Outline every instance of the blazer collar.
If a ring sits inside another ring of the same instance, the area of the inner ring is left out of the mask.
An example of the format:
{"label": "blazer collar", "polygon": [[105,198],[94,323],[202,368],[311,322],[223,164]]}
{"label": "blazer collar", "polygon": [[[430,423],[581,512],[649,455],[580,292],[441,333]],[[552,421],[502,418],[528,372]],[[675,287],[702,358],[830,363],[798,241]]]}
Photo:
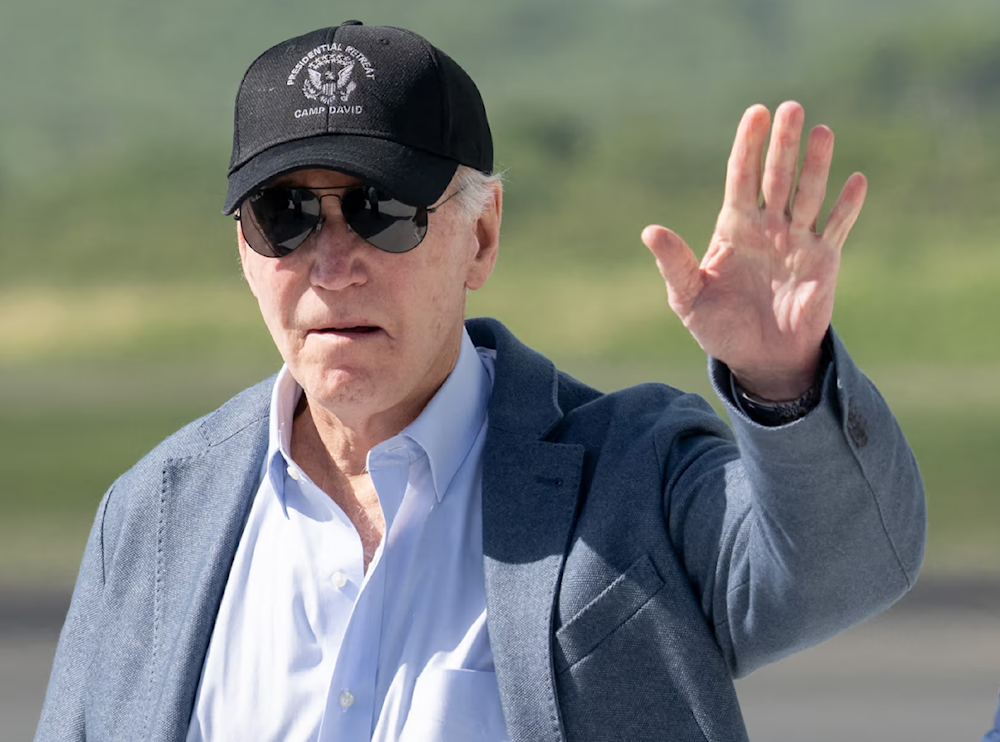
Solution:
{"label": "blazer collar", "polygon": [[500,322],[491,318],[474,318],[466,321],[466,328],[475,346],[491,348],[497,351],[494,382],[489,410],[490,426],[538,440],[544,437],[563,416],[558,400],[558,372],[550,360],[522,343]]}

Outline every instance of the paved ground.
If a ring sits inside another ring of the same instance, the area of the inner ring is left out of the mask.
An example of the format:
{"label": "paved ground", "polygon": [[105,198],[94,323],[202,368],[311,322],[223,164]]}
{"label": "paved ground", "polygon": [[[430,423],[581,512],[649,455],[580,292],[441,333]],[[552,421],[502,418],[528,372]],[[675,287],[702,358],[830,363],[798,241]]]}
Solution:
{"label": "paved ground", "polygon": [[[882,742],[978,742],[995,711],[1000,677],[1000,585],[994,583],[926,584],[891,611],[824,644],[757,672],[737,685],[753,742],[856,742],[867,739]],[[0,596],[0,742],[30,741],[39,712],[65,600],[64,595]]]}
{"label": "paved ground", "polygon": [[751,739],[772,742],[836,742],[867,740],[886,742],[978,742],[992,719],[1000,683],[1000,616],[935,614],[882,618],[847,632],[818,647],[761,670],[737,684]]}

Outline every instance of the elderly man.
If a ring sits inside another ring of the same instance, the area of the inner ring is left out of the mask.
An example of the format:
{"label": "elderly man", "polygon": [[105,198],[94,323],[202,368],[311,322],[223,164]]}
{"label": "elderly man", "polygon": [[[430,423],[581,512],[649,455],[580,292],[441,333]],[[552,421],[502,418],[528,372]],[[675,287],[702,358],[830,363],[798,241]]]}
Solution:
{"label": "elderly man", "polygon": [[665,280],[670,304],[710,357],[711,380],[733,419],[736,437],[701,398],[657,384],[605,395],[565,375],[493,319],[463,321],[466,292],[484,286],[497,258],[502,198],[485,111],[475,85],[455,62],[414,33],[350,22],[279,43],[252,63],[239,88],[226,212],[235,213],[243,272],[284,362],[281,372],[168,438],[112,486],[100,506],[60,643],[37,740],[531,740],[746,740],[732,678],[817,642],[891,604],[914,583],[922,556],[925,525],[922,488],[913,456],[887,407],[829,327],[841,247],[861,209],[867,182],[851,176],[821,233],[817,229],[834,143],[824,126],[811,131],[794,196],[803,110],[792,102],[778,107],[765,164],[761,165],[771,117],[761,105],[748,110],[737,131],[716,232],[701,265],[677,234],[653,225],[642,234]]}

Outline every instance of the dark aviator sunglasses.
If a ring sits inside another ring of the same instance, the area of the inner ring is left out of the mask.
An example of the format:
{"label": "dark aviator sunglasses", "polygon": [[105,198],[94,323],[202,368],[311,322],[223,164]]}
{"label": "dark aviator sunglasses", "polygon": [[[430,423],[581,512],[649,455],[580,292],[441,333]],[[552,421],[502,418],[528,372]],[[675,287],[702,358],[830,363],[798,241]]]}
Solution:
{"label": "dark aviator sunglasses", "polygon": [[398,201],[375,186],[361,184],[349,188],[342,194],[319,194],[315,192],[329,189],[281,186],[262,188],[243,200],[234,218],[242,223],[244,239],[253,250],[262,256],[279,258],[287,255],[304,243],[312,234],[320,231],[325,220],[322,214],[321,200],[329,195],[339,199],[344,220],[351,231],[378,249],[392,253],[404,253],[419,245],[427,234],[428,216],[461,191],[457,190],[434,207],[416,207]]}

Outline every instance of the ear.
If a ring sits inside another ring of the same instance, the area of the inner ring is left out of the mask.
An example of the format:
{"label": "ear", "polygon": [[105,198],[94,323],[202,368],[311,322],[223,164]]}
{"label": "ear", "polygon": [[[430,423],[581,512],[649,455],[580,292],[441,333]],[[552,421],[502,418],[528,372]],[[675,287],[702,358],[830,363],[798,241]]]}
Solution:
{"label": "ear", "polygon": [[492,197],[477,219],[475,226],[476,253],[469,267],[465,287],[470,290],[477,290],[485,284],[495,265],[498,254],[503,195],[502,184],[498,181],[492,182]]}
{"label": "ear", "polygon": [[254,296],[257,296],[256,284],[251,262],[253,260],[252,251],[246,243],[242,230],[242,223],[237,219],[236,226],[239,254],[242,273]]}

